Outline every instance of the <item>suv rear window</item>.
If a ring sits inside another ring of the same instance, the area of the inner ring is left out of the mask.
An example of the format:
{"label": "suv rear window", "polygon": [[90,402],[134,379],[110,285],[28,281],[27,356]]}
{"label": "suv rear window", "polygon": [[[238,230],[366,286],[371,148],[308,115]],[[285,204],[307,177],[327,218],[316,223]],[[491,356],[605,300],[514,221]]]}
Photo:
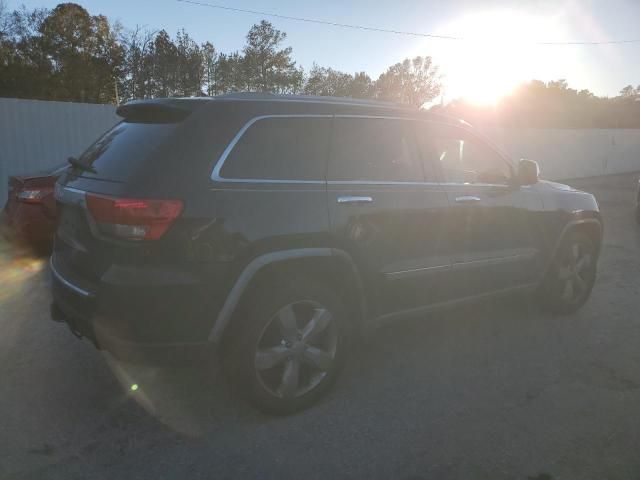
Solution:
{"label": "suv rear window", "polygon": [[93,176],[101,178],[126,181],[141,164],[170,134],[175,128],[176,124],[164,123],[135,123],[123,121],[112,128],[83,153],[79,159],[82,163],[92,166],[96,172],[82,172],[82,176]]}
{"label": "suv rear window", "polygon": [[330,119],[309,117],[273,117],[258,120],[247,129],[225,160],[221,172],[222,178],[240,179],[324,181],[328,149]]}

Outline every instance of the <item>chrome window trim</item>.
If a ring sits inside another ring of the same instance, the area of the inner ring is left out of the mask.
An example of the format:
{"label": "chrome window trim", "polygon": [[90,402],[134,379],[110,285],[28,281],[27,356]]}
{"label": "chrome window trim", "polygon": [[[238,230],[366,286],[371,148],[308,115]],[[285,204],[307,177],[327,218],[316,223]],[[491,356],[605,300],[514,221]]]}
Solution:
{"label": "chrome window trim", "polygon": [[214,167],[210,177],[212,181],[223,183],[270,184],[343,185],[403,185],[426,186],[460,186],[489,187],[509,187],[505,184],[492,184],[445,182],[427,182],[393,181],[345,180],[305,180],[283,179],[261,179],[221,177],[221,171],[228,157],[235,146],[250,127],[259,121],[274,118],[358,118],[413,121],[423,123],[442,124],[436,120],[387,115],[335,114],[267,114],[253,117],[244,124],[229,143],[220,156]]}
{"label": "chrome window trim", "polygon": [[228,157],[235,146],[247,130],[254,124],[261,120],[273,118],[332,118],[334,115],[324,114],[285,114],[279,115],[274,114],[270,115],[264,115],[253,117],[242,127],[223,151],[214,168],[211,175],[211,180],[218,182],[231,183],[277,184],[310,184],[321,185],[325,184],[325,180],[308,180],[264,179],[238,178],[229,178],[221,176],[221,171]]}

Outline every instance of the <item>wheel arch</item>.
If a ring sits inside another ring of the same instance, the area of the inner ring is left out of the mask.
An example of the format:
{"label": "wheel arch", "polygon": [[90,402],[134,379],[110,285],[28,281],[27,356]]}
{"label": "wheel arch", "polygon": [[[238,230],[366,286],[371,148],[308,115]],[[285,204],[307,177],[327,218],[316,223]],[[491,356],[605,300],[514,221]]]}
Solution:
{"label": "wheel arch", "polygon": [[233,322],[233,318],[255,288],[277,276],[283,277],[298,274],[314,278],[320,278],[340,287],[338,292],[346,302],[348,307],[355,316],[358,328],[366,314],[367,306],[366,296],[361,276],[357,267],[350,255],[342,250],[331,248],[300,248],[266,253],[255,258],[246,266],[236,280],[223,305],[213,325],[208,338],[209,342],[218,343]]}
{"label": "wheel arch", "polygon": [[601,249],[603,232],[602,224],[600,220],[596,218],[582,218],[569,221],[563,228],[555,244],[548,262],[541,278],[541,280],[545,278],[553,263],[561,246],[568,234],[575,231],[583,232],[589,236],[593,241],[599,255]]}

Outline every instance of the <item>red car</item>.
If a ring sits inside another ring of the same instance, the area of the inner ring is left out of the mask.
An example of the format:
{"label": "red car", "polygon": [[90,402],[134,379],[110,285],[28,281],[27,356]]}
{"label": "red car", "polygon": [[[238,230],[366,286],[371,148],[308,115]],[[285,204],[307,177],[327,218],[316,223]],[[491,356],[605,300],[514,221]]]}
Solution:
{"label": "red car", "polygon": [[50,250],[57,219],[57,209],[53,192],[55,183],[60,175],[68,167],[67,163],[57,166],[49,171],[35,174],[10,176],[8,182],[8,197],[7,202],[2,213],[1,230],[5,238],[27,245],[41,251],[46,251]]}

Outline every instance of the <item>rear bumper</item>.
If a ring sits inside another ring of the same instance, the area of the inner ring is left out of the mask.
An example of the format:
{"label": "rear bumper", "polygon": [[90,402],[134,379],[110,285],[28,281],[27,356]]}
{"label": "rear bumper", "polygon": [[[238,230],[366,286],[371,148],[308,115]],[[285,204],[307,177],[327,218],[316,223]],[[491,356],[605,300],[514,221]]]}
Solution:
{"label": "rear bumper", "polygon": [[90,321],[64,311],[56,304],[52,302],[51,309],[52,320],[66,324],[74,335],[80,339],[85,338],[93,343],[97,349],[108,352],[116,358],[122,361],[138,364],[149,365],[184,365],[196,363],[207,360],[215,353],[215,345],[209,342],[195,343],[143,343],[130,341],[113,336],[97,327]]}
{"label": "rear bumper", "polygon": [[[171,305],[176,296],[163,296],[161,291],[149,297],[145,294],[140,297],[128,284],[115,289],[112,285],[89,286],[63,273],[52,256],[51,263],[53,301],[51,308],[52,319],[67,324],[72,333],[78,337],[90,340],[98,349],[107,351],[117,358],[128,362],[150,364],[182,364],[202,360],[214,350],[214,345],[206,340],[211,324],[201,329],[202,319],[195,317],[189,318],[186,311],[184,316],[175,316],[175,305]],[[155,314],[164,310],[168,314],[163,318],[138,315],[143,302],[153,301],[154,305],[147,308]],[[121,296],[127,292],[130,298]],[[187,297],[185,301],[191,301],[193,297]]]}

